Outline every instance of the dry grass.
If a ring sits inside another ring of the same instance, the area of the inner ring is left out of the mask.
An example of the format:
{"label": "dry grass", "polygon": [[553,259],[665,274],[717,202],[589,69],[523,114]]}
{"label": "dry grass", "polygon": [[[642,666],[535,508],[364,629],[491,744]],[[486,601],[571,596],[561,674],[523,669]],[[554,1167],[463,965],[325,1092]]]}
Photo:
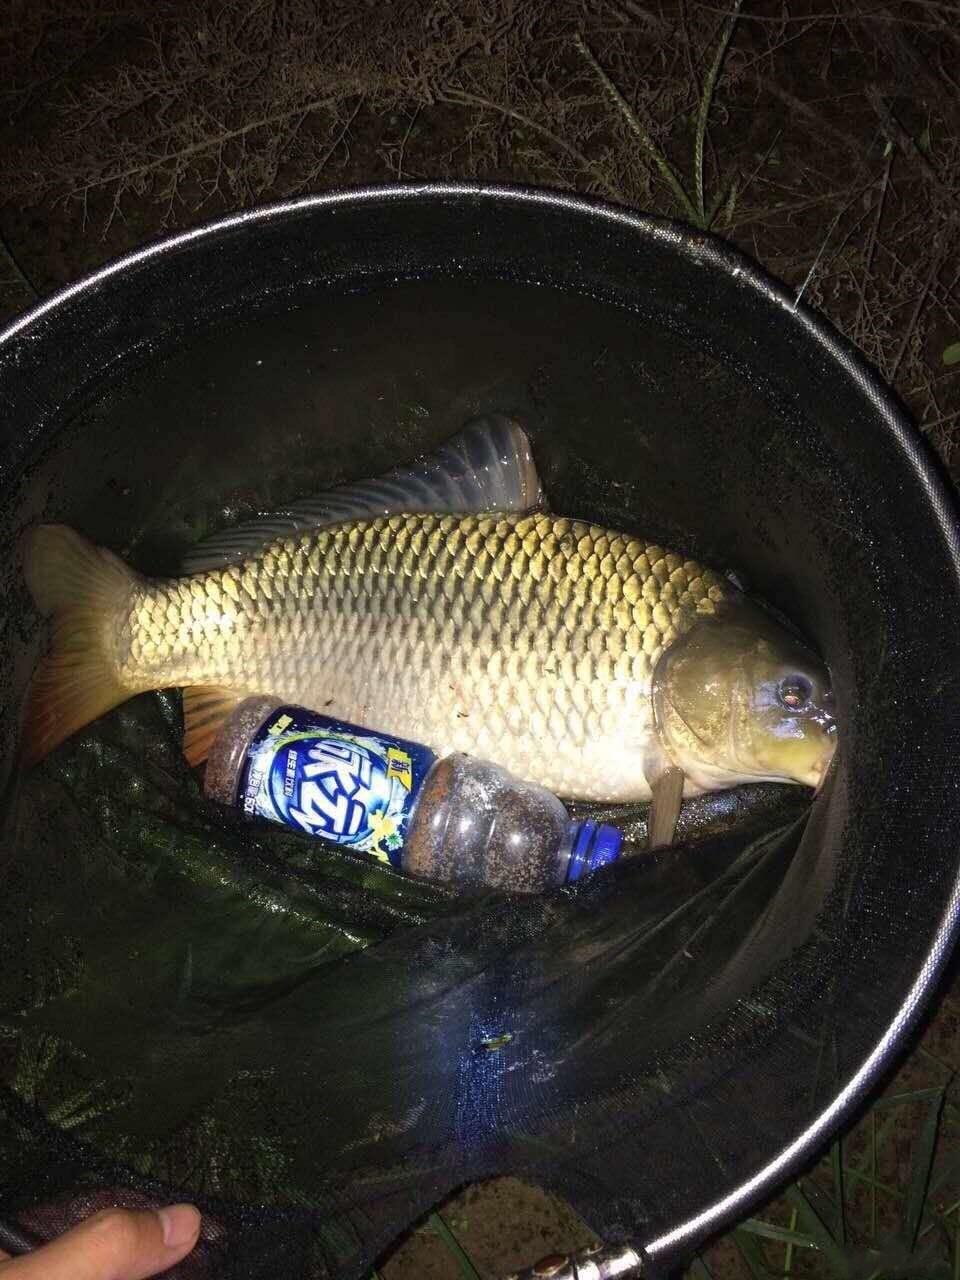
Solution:
{"label": "dry grass", "polygon": [[[458,3],[256,0],[227,4],[216,0],[17,0],[14,40],[0,69],[7,132],[7,210],[59,206],[63,219],[97,237],[133,214],[140,232],[156,231],[225,210],[345,182],[460,176],[519,180],[587,192],[651,210],[710,222],[821,307],[899,389],[948,462],[959,454],[958,367],[942,364],[942,352],[960,337],[956,214],[960,177],[960,7],[936,1],[786,0],[748,5],[731,32],[732,5],[712,0],[462,0]],[[702,111],[703,85],[718,70],[709,113]],[[724,26],[731,44],[718,59]]]}

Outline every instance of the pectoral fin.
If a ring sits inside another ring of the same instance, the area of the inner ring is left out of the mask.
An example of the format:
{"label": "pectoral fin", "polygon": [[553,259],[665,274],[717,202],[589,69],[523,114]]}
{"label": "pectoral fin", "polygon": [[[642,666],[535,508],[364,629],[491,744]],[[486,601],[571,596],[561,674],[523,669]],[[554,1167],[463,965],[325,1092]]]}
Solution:
{"label": "pectoral fin", "polygon": [[681,806],[685,778],[682,770],[673,764],[655,741],[648,746],[644,761],[644,774],[653,794],[648,815],[648,849],[653,850],[666,847],[673,843]]}
{"label": "pectoral fin", "polygon": [[666,847],[673,843],[681,806],[684,781],[684,773],[674,766],[669,766],[657,779],[652,786],[653,795],[648,817],[648,846],[651,850]]}

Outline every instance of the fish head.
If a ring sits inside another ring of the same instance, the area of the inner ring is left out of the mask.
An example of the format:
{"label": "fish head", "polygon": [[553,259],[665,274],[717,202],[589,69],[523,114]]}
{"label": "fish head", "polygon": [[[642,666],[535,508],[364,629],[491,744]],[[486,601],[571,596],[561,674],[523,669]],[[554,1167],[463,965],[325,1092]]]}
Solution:
{"label": "fish head", "polygon": [[819,658],[788,630],[758,606],[743,600],[722,605],[716,615],[701,618],[666,650],[657,665],[653,683],[654,710],[659,741],[669,757],[697,785],[707,790],[748,781],[786,781],[819,788],[836,748],[836,725],[829,673]]}

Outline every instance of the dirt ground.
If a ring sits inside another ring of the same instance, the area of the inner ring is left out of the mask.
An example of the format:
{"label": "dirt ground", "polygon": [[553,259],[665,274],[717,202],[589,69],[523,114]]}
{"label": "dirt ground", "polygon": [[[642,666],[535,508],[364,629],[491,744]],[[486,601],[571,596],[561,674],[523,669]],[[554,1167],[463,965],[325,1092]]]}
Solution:
{"label": "dirt ground", "polygon": [[[34,299],[151,237],[258,202],[355,183],[474,177],[571,189],[697,222],[734,242],[830,317],[894,386],[955,479],[960,479],[960,261],[957,254],[960,175],[960,5],[929,0],[760,0],[740,6],[719,0],[466,0],[462,3],[276,0],[241,5],[188,0],[6,0],[8,39],[0,48],[0,320],[22,310]],[[504,1275],[539,1256],[591,1241],[590,1230],[568,1208],[537,1190],[507,1179],[467,1190],[442,1208],[442,1219],[483,1278]],[[951,980],[888,1096],[947,1086],[960,1056],[960,999]],[[760,1260],[732,1236],[709,1247],[704,1262],[713,1275],[830,1274],[822,1254],[801,1258],[765,1236]],[[380,1269],[387,1280],[463,1276],[463,1264],[432,1219],[417,1230]],[[918,1122],[906,1117],[889,1178],[903,1177]],[[796,1227],[796,1205],[779,1200],[756,1218]],[[869,1116],[856,1125],[849,1141],[861,1141]],[[943,1151],[960,1151],[943,1128]]]}

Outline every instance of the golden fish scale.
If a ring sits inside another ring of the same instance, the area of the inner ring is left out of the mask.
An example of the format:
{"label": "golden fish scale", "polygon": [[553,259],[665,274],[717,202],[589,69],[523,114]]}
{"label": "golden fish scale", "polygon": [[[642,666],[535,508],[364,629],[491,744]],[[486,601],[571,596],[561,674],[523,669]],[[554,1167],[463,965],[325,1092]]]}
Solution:
{"label": "golden fish scale", "polygon": [[650,730],[649,680],[661,650],[728,591],[719,575],[656,545],[578,521],[540,515],[401,515],[323,528],[271,544],[260,555],[236,566],[140,589],[119,630],[118,661],[124,680],[133,688],[214,684],[242,692],[266,692],[351,721],[426,742],[442,753],[456,749],[485,757],[568,795],[610,800],[645,797],[641,758]]}

